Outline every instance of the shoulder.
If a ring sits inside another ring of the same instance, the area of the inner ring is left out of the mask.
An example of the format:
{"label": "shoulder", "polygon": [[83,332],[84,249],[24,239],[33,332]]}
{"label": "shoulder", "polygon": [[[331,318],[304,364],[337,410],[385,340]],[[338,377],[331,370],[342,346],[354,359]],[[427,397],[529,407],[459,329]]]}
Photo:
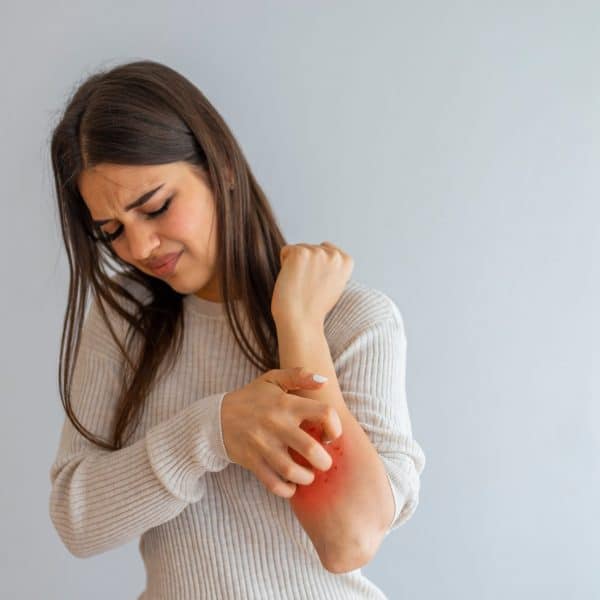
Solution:
{"label": "shoulder", "polygon": [[[85,315],[82,331],[82,344],[91,346],[95,350],[115,359],[119,359],[121,354],[109,329],[114,331],[121,343],[125,343],[130,326],[129,321],[104,301],[101,306],[97,297],[93,294]],[[143,286],[122,273],[118,273],[109,278],[122,288],[134,298],[145,304],[149,299],[148,292]],[[125,296],[115,295],[118,305],[129,314],[133,314],[136,304]]]}
{"label": "shoulder", "polygon": [[370,287],[352,278],[348,282],[338,301],[327,315],[325,321],[325,333],[334,358],[355,337],[370,329],[375,329],[381,325],[392,326],[404,337],[404,324],[400,310],[392,298],[383,291]]}
{"label": "shoulder", "polygon": [[[146,303],[150,298],[146,289],[140,284],[129,277],[122,273],[117,273],[110,277],[111,281],[119,286],[134,298],[142,303]],[[120,307],[129,312],[133,310],[135,306],[134,302],[125,295],[114,295]],[[87,313],[88,319],[97,319],[100,313],[99,302],[96,297],[92,297]],[[107,315],[112,323],[118,324],[118,320],[123,318],[112,308],[104,303]]]}

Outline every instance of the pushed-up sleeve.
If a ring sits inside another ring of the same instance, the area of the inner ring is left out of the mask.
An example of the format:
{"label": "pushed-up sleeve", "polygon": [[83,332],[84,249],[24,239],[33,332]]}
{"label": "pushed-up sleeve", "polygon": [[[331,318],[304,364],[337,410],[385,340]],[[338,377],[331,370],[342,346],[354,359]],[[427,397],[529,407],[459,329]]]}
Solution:
{"label": "pushed-up sleeve", "polygon": [[393,302],[386,316],[367,326],[353,336],[334,360],[334,365],[342,394],[349,409],[362,427],[377,451],[384,465],[395,503],[395,513],[385,535],[402,525],[414,514],[419,501],[420,477],[425,465],[425,454],[413,436],[407,401],[405,384],[407,343],[401,314]]}
{"label": "pushed-up sleeve", "polygon": [[[189,503],[202,501],[206,487],[204,474],[209,471],[220,471],[230,463],[223,443],[220,414],[224,391],[198,399],[168,419],[154,426],[135,442],[118,450],[107,450],[89,441],[65,417],[55,459],[50,468],[51,491],[49,501],[50,517],[63,543],[72,554],[82,558],[101,553],[130,541],[149,529],[175,518]],[[108,337],[97,339],[90,333],[99,327],[97,310],[94,305],[86,319],[72,380],[71,401],[76,416],[86,428],[104,439],[111,439],[114,410],[121,387],[122,363],[105,351]]]}

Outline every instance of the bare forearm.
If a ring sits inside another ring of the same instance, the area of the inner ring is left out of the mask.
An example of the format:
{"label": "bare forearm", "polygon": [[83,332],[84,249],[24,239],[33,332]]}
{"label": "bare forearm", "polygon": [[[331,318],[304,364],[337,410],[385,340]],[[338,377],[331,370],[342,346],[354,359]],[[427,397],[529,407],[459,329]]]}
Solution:
{"label": "bare forearm", "polygon": [[[296,395],[323,400],[335,408],[342,423],[342,435],[329,445],[325,445],[333,459],[333,466],[326,472],[315,470],[315,481],[308,486],[298,485],[295,495],[289,500],[300,522],[313,542],[322,562],[342,571],[358,568],[367,562],[381,542],[386,527],[393,519],[394,501],[382,461],[365,432],[347,407],[340,389],[322,323],[291,322],[277,323],[280,364],[281,368],[301,366],[330,378],[323,389],[295,391]],[[321,429],[314,423],[310,433],[320,440]]]}

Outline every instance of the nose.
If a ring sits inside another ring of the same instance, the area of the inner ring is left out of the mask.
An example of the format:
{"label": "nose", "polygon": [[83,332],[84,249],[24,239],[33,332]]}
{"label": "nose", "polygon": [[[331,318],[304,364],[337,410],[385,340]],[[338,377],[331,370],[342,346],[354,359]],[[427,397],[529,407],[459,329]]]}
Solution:
{"label": "nose", "polygon": [[129,251],[131,257],[133,261],[142,262],[146,260],[151,256],[153,251],[160,243],[158,236],[151,225],[143,223],[136,223],[131,226],[127,236]]}

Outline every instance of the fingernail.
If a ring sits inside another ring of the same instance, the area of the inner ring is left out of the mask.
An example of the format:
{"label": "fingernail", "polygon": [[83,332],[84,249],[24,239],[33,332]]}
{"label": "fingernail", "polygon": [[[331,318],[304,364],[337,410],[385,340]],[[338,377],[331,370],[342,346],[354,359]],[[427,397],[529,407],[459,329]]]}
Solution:
{"label": "fingernail", "polygon": [[338,439],[340,437],[341,433],[337,433],[332,437],[327,437],[327,443],[332,443]]}
{"label": "fingernail", "polygon": [[329,380],[328,379],[328,378],[324,376],[317,374],[313,374],[312,379],[317,382],[319,383],[323,383]]}

